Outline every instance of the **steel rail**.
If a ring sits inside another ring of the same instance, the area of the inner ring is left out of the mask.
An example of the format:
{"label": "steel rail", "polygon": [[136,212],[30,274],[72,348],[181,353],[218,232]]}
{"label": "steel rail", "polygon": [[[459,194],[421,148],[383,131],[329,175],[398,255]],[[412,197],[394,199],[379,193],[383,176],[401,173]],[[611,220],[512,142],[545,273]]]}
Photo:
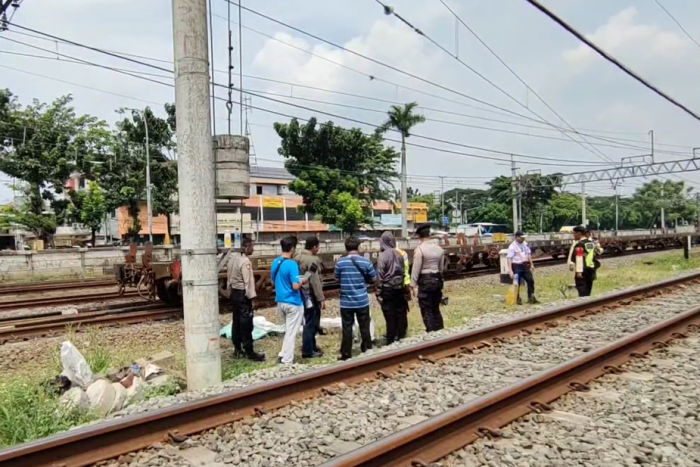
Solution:
{"label": "steel rail", "polygon": [[4,302],[0,302],[0,311],[43,306],[48,306],[83,303],[88,302],[104,300],[110,300],[124,298],[138,297],[138,293],[129,291],[120,296],[117,292],[102,293],[87,295],[78,295],[70,297],[44,297]]}
{"label": "steel rail", "polygon": [[182,317],[182,309],[178,307],[171,307],[160,310],[148,311],[134,311],[118,313],[103,312],[84,314],[88,316],[72,315],[65,315],[63,320],[52,321],[52,316],[44,322],[38,324],[25,322],[17,326],[0,326],[0,345],[10,342],[14,342],[43,337],[51,337],[65,333],[66,326],[75,326],[77,330],[84,326],[126,324],[130,324],[171,319]]}
{"label": "steel rail", "polygon": [[40,282],[35,282],[12,284],[5,285],[0,287],[0,295],[19,294],[31,293],[56,290],[75,289],[97,287],[106,287],[119,285],[114,279],[102,280],[70,281]]}
{"label": "steel rail", "polygon": [[572,391],[588,390],[587,383],[607,373],[621,373],[619,366],[636,357],[641,357],[652,348],[665,346],[667,341],[684,336],[683,332],[687,327],[700,325],[700,306],[651,326],[525,379],[481,397],[375,442],[324,463],[319,467],[403,467],[426,466],[469,444],[480,437],[499,437],[500,433],[497,429],[506,425],[529,413],[552,411],[547,404]]}
{"label": "steel rail", "polygon": [[274,381],[268,382],[158,410],[68,431],[39,440],[19,445],[0,451],[0,467],[83,467],[141,449],[170,438],[176,439],[239,420],[245,417],[285,406],[291,401],[333,393],[336,383],[360,383],[369,378],[382,377],[416,361],[432,361],[484,346],[501,338],[518,334],[523,331],[553,326],[555,321],[603,311],[612,308],[619,302],[624,305],[649,295],[660,294],[664,290],[700,279],[700,273],[694,273],[661,282],[575,303],[543,312],[385,352],[344,362]]}

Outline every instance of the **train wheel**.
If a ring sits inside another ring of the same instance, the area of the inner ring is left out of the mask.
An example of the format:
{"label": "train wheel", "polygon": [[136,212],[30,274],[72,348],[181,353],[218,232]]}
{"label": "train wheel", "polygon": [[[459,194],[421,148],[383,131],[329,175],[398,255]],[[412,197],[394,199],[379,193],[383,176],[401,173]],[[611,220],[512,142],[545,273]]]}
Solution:
{"label": "train wheel", "polygon": [[156,292],[159,299],[163,302],[169,304],[178,304],[181,302],[181,298],[178,293],[177,284],[173,281],[167,278],[163,278],[156,281]]}

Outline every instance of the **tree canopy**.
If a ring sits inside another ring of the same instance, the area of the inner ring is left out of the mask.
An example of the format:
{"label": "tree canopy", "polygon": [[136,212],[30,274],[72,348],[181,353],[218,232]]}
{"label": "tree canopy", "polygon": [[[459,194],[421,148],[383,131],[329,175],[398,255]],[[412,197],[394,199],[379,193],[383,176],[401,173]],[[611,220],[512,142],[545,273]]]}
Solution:
{"label": "tree canopy", "polygon": [[290,189],[303,198],[303,210],[317,216],[322,222],[335,225],[347,232],[354,232],[359,225],[370,220],[367,212],[374,200],[387,199],[396,176],[394,165],[398,155],[394,149],[383,145],[383,139],[380,134],[367,135],[357,128],[347,129],[336,126],[331,122],[319,124],[314,117],[303,125],[295,118],[289,123],[275,123],[274,127],[281,140],[278,152],[285,160],[285,168],[297,178],[290,185]]}

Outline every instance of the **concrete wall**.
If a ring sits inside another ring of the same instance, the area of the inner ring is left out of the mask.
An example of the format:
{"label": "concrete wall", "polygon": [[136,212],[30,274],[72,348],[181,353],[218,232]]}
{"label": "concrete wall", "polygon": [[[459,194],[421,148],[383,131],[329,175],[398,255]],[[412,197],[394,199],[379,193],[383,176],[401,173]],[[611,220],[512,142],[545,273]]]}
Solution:
{"label": "concrete wall", "polygon": [[[110,278],[112,274],[114,264],[124,263],[125,258],[128,248],[92,249],[75,249],[35,251],[0,251],[0,282],[6,283],[13,282],[78,279],[83,278]],[[154,249],[154,260],[167,260],[173,258],[174,247],[168,246]],[[142,248],[138,254],[137,261],[141,261]]]}

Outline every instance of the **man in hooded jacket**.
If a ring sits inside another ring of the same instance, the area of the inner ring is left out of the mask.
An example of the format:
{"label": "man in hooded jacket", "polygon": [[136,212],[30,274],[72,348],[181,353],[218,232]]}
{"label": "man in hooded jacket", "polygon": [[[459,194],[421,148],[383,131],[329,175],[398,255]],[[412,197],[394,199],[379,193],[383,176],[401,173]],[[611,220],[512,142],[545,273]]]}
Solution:
{"label": "man in hooded jacket", "polygon": [[406,337],[408,324],[407,319],[408,308],[405,283],[406,273],[404,257],[396,248],[396,241],[391,232],[384,232],[380,239],[380,248],[381,252],[378,258],[376,268],[379,282],[376,291],[377,296],[381,303],[382,310],[386,323],[386,337],[387,345]]}

